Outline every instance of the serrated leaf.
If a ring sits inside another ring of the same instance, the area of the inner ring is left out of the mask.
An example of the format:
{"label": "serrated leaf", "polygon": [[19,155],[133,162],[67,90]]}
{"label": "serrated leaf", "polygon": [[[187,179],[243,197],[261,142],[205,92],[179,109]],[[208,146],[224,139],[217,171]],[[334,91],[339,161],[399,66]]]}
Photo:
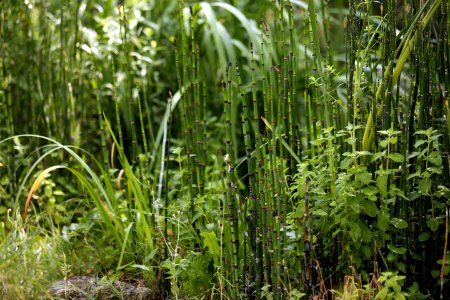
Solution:
{"label": "serrated leaf", "polygon": [[408,153],[407,158],[408,160],[417,156],[421,153],[419,152],[413,152],[409,154]]}
{"label": "serrated leaf", "polygon": [[[374,186],[368,186],[363,189],[364,194],[369,197],[375,195],[379,192],[378,188]],[[376,201],[376,198],[375,199]]]}
{"label": "serrated leaf", "polygon": [[415,142],[414,147],[417,148],[421,146],[422,145],[428,141],[425,140],[419,140]]}
{"label": "serrated leaf", "polygon": [[352,164],[353,160],[353,158],[349,157],[347,158],[342,160],[340,164],[340,168],[342,169],[346,169]]}
{"label": "serrated leaf", "polygon": [[363,208],[365,213],[369,216],[372,217],[376,217],[379,211],[375,203],[371,201],[366,201],[364,204]]}
{"label": "serrated leaf", "polygon": [[61,212],[65,212],[66,210],[65,206],[61,205],[62,204],[59,204],[55,205],[56,210],[60,211]]}
{"label": "serrated leaf", "polygon": [[433,232],[437,230],[439,226],[439,222],[436,218],[432,218],[427,221],[427,224],[429,227]]}
{"label": "serrated leaf", "polygon": [[354,222],[348,222],[348,225],[350,229],[349,234],[353,241],[355,243],[359,241],[361,236],[361,230],[358,224]]}
{"label": "serrated leaf", "polygon": [[396,135],[394,138],[393,136],[390,140],[391,145],[392,144],[396,144],[398,140],[398,138]]}
{"label": "serrated leaf", "polygon": [[421,173],[419,169],[418,171],[417,171],[414,173],[409,175],[407,178],[409,180],[416,177],[421,176]]}
{"label": "serrated leaf", "polygon": [[424,178],[426,179],[422,179],[419,183],[419,185],[418,187],[421,194],[424,195],[428,194],[431,188],[432,182],[429,178]]}
{"label": "serrated leaf", "polygon": [[392,224],[397,228],[401,230],[404,229],[408,228],[408,224],[405,220],[397,218],[393,218],[391,221]]}
{"label": "serrated leaf", "polygon": [[356,174],[356,178],[364,184],[369,184],[372,180],[372,174],[367,172],[363,172]]}
{"label": "serrated leaf", "polygon": [[405,247],[401,247],[399,248],[395,248],[394,251],[396,254],[402,255],[406,254],[407,250]]}
{"label": "serrated leaf", "polygon": [[314,211],[314,215],[319,216],[327,216],[328,214],[323,210],[321,209],[317,209],[319,210]]}
{"label": "serrated leaf", "polygon": [[375,299],[379,299],[382,300],[386,299],[389,289],[387,287],[383,287],[377,294],[375,297]]}
{"label": "serrated leaf", "polygon": [[389,141],[388,140],[384,140],[380,142],[380,146],[383,148],[387,148],[385,147],[387,146]]}
{"label": "serrated leaf", "polygon": [[440,275],[440,271],[438,270],[432,270],[431,273],[432,277],[435,278],[439,277]]}
{"label": "serrated leaf", "polygon": [[373,154],[371,160],[371,162],[374,162],[379,159],[385,156],[386,154],[386,152],[384,151],[380,152],[378,152]]}
{"label": "serrated leaf", "polygon": [[430,235],[430,234],[426,232],[422,232],[418,237],[418,240],[421,242],[427,241],[429,239]]}
{"label": "serrated leaf", "polygon": [[379,177],[378,175],[376,182],[377,182],[377,186],[381,194],[385,197],[387,196],[387,182],[388,176],[386,175],[380,175]]}
{"label": "serrated leaf", "polygon": [[398,153],[393,153],[389,155],[390,159],[394,161],[399,163],[403,162],[405,158],[404,157],[402,154]]}
{"label": "serrated leaf", "polygon": [[293,217],[298,218],[302,218],[304,215],[305,210],[305,206],[303,201],[301,201],[297,206],[297,207],[293,216]]}
{"label": "serrated leaf", "polygon": [[420,193],[419,193],[415,191],[408,194],[408,200],[411,201],[415,200],[420,197]]}
{"label": "serrated leaf", "polygon": [[382,231],[386,231],[388,227],[389,221],[389,216],[384,212],[382,212],[378,214],[377,223],[378,228]]}
{"label": "serrated leaf", "polygon": [[203,241],[204,247],[205,245],[212,256],[216,258],[217,257],[220,255],[220,246],[218,245],[216,236],[214,232],[202,232],[201,235],[204,239]]}
{"label": "serrated leaf", "polygon": [[438,167],[442,165],[442,157],[441,157],[439,152],[433,151],[435,152],[430,153],[429,158],[428,156],[428,161],[432,163],[433,164]]}

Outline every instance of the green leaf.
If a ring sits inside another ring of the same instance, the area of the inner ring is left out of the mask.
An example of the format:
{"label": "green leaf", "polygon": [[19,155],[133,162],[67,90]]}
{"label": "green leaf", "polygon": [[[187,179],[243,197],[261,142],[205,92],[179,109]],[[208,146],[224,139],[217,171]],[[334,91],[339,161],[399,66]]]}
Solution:
{"label": "green leaf", "polygon": [[424,140],[418,140],[414,145],[415,148],[417,148],[421,146],[422,145],[428,141]]}
{"label": "green leaf", "polygon": [[428,161],[435,165],[435,166],[440,167],[442,164],[442,158],[439,152],[435,151],[434,151],[432,152],[431,152],[428,158]]}
{"label": "green leaf", "polygon": [[300,201],[300,203],[298,204],[294,214],[293,213],[293,217],[298,218],[303,218],[305,212],[305,208],[304,201]]}
{"label": "green leaf", "polygon": [[314,211],[314,215],[319,216],[326,216],[328,215],[326,211],[325,213],[325,211],[321,209],[316,209],[318,210]]}
{"label": "green leaf", "polygon": [[423,232],[418,236],[418,240],[421,242],[427,241],[429,239],[430,235],[428,232]]}
{"label": "green leaf", "polygon": [[402,255],[406,254],[407,250],[405,247],[401,247],[399,248],[395,248],[394,252],[400,255]]}
{"label": "green leaf", "polygon": [[356,178],[364,184],[369,184],[372,180],[372,174],[368,172],[364,171],[366,172],[363,172],[356,174]]}
{"label": "green leaf", "polygon": [[388,227],[389,221],[389,216],[384,212],[382,212],[378,214],[377,223],[378,228],[382,231],[386,231]]}
{"label": "green leaf", "polygon": [[371,160],[371,162],[374,162],[379,159],[385,156],[386,155],[386,151],[381,151],[383,152],[378,152],[373,154]]}
{"label": "green leaf", "polygon": [[408,194],[408,200],[411,201],[418,199],[420,197],[420,193],[416,192],[418,191],[414,191]]}
{"label": "green leaf", "polygon": [[438,270],[432,270],[431,273],[432,277],[435,278],[439,277],[440,275],[440,271]]}
{"label": "green leaf", "polygon": [[[363,189],[364,194],[369,197],[375,195],[379,192],[378,188],[374,186],[368,186]],[[376,198],[375,199],[376,201]]]}
{"label": "green leaf", "polygon": [[369,216],[372,217],[376,217],[379,211],[376,205],[373,201],[366,201],[364,204],[363,208],[365,213]]}
{"label": "green leaf", "polygon": [[385,197],[387,196],[387,182],[388,176],[386,175],[379,175],[377,178],[376,183],[377,181],[377,185],[381,194]]}
{"label": "green leaf", "polygon": [[400,163],[404,161],[404,159],[405,159],[403,155],[399,153],[393,153],[389,155],[389,158],[396,162]]}
{"label": "green leaf", "polygon": [[429,227],[433,232],[437,230],[439,226],[439,222],[437,218],[430,218],[427,222],[427,224]]}
{"label": "green leaf", "polygon": [[3,206],[0,206],[0,215],[2,215],[6,213],[7,211],[7,207]]}
{"label": "green leaf", "polygon": [[382,300],[386,299],[389,289],[387,287],[383,287],[377,294],[375,297],[375,299],[379,299]]}
{"label": "green leaf", "polygon": [[424,195],[428,194],[431,188],[432,182],[429,178],[424,178],[426,179],[422,179],[419,183],[419,185],[418,187],[421,194]]}
{"label": "green leaf", "polygon": [[353,160],[352,156],[342,160],[340,164],[340,168],[342,169],[346,169],[352,164]]}
{"label": "green leaf", "polygon": [[350,229],[349,234],[354,243],[356,243],[360,240],[361,234],[361,230],[358,224],[350,221],[349,223],[348,221],[348,225]]}
{"label": "green leaf", "polygon": [[408,160],[417,156],[421,153],[419,152],[413,152],[409,154],[408,153],[407,158]]}
{"label": "green leaf", "polygon": [[349,138],[348,138],[345,140],[348,144],[353,145],[356,143],[356,138],[351,137]]}
{"label": "green leaf", "polygon": [[50,185],[45,185],[44,192],[45,196],[49,198],[52,196],[53,192],[52,186]]}
{"label": "green leaf", "polygon": [[61,212],[65,212],[66,210],[65,206],[64,206],[60,204],[56,204],[55,206],[56,210],[60,211]]}
{"label": "green leaf", "polygon": [[[358,224],[361,230],[361,238],[364,243],[371,243],[372,239],[372,233],[365,223],[362,222]],[[370,250],[368,250],[367,257],[370,257]],[[369,247],[368,247],[366,248],[371,248]]]}
{"label": "green leaf", "polygon": [[202,232],[201,235],[204,238],[203,243],[208,249],[208,250],[212,256],[216,258],[215,259],[220,256],[220,246],[218,245],[216,236],[214,232]]}
{"label": "green leaf", "polygon": [[408,224],[405,220],[397,218],[393,218],[391,221],[391,225],[392,224],[397,228],[401,230],[404,229],[408,228]]}

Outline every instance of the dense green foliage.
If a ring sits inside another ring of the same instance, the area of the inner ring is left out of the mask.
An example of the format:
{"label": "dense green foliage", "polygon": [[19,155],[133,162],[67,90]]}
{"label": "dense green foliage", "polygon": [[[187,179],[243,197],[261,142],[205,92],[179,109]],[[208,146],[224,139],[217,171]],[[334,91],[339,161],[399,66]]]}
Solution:
{"label": "dense green foliage", "polygon": [[0,7],[0,295],[4,298],[25,299],[41,295],[49,281],[79,273],[135,278],[160,291],[163,298],[239,298],[296,299],[305,298],[418,299],[450,295],[447,264],[448,208],[450,197],[450,112],[448,101],[450,74],[447,1],[342,1],[286,0],[205,2],[176,0],[124,1],[100,0],[61,1],[3,0]]}

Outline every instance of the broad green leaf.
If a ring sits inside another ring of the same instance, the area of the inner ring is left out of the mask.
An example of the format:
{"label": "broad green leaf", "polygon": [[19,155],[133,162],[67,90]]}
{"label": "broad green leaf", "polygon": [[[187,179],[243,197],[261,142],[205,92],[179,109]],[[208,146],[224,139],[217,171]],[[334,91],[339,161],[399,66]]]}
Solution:
{"label": "broad green leaf", "polygon": [[0,215],[2,215],[6,213],[7,211],[7,207],[3,206],[0,206]]}
{"label": "broad green leaf", "polygon": [[388,146],[389,140],[382,140],[381,142],[380,140],[380,145],[382,148],[386,148],[387,144]]}
{"label": "broad green leaf", "polygon": [[386,151],[381,151],[383,152],[378,152],[373,154],[371,160],[371,162],[374,162],[379,159],[385,157],[386,153]]}
{"label": "broad green leaf", "polygon": [[376,294],[375,299],[379,299],[382,300],[386,299],[389,289],[390,288],[384,287]]}
{"label": "broad green leaf", "polygon": [[353,241],[355,243],[359,241],[361,236],[361,230],[358,224],[350,221],[348,224],[350,231],[349,229],[349,234]]}
{"label": "broad green leaf", "polygon": [[382,231],[386,231],[388,227],[389,221],[389,216],[384,212],[382,212],[378,214],[377,223],[378,228]]}
{"label": "broad green leaf", "polygon": [[399,247],[401,248],[396,248],[395,252],[398,254],[402,255],[406,254],[407,250],[405,247]]}
{"label": "broad green leaf", "polygon": [[422,179],[419,183],[419,187],[418,187],[421,194],[424,195],[428,194],[431,188],[432,182],[429,178],[424,178],[426,179]]}
{"label": "broad green leaf", "polygon": [[420,197],[420,193],[416,191],[409,193],[408,196],[408,200],[411,201],[415,200]]}
{"label": "broad green leaf", "polygon": [[430,235],[428,232],[423,232],[418,236],[418,240],[421,242],[427,241],[429,239]]}
{"label": "broad green leaf", "polygon": [[[361,230],[361,238],[364,243],[371,243],[372,239],[372,233],[370,229],[368,227],[364,222],[359,222],[361,223],[358,223]],[[370,256],[370,254],[366,255],[369,256]]]}
{"label": "broad green leaf", "polygon": [[396,162],[400,163],[404,161],[404,159],[405,159],[403,155],[399,153],[393,153],[389,155],[390,159],[391,159]]}
{"label": "broad green leaf", "polygon": [[368,172],[364,171],[366,172],[357,173],[356,176],[356,178],[360,181],[365,184],[369,184],[372,180],[372,174]]}
{"label": "broad green leaf", "polygon": [[377,186],[381,194],[385,197],[387,196],[387,182],[388,176],[386,175],[379,175],[377,178],[376,183],[377,181]]}
{"label": "broad green leaf", "polygon": [[44,189],[44,193],[46,197],[50,198],[53,194],[53,189],[51,185],[47,184],[48,185],[45,185]]}
{"label": "broad green leaf", "polygon": [[303,218],[305,210],[305,208],[304,201],[300,201],[300,203],[298,204],[294,214],[295,219],[296,218]]}
{"label": "broad green leaf", "polygon": [[318,210],[314,211],[314,215],[319,216],[326,216],[328,215],[326,211],[325,213],[325,211],[321,209],[316,209]]}
{"label": "broad green leaf", "polygon": [[433,218],[430,218],[427,222],[427,224],[432,231],[436,231],[437,230],[439,226],[439,222],[437,218],[431,217]]}
{"label": "broad green leaf", "polygon": [[403,198],[405,200],[409,200],[405,195],[403,191],[398,188],[393,184],[391,184],[390,189],[390,194],[393,195]]}
{"label": "broad green leaf", "polygon": [[220,256],[220,247],[217,242],[217,238],[216,237],[215,232],[202,232],[201,235],[204,239],[203,242],[205,247],[206,246],[211,255],[213,255],[214,259],[216,259],[216,257]]}
{"label": "broad green leaf", "polygon": [[340,168],[342,169],[346,169],[352,164],[353,160],[353,158],[349,157],[347,158],[342,160],[340,164]]}
{"label": "broad green leaf", "polygon": [[401,230],[404,229],[408,228],[408,224],[405,220],[397,218],[393,218],[391,221],[391,225],[392,224],[397,228]]}
{"label": "broad green leaf", "polygon": [[431,274],[433,278],[438,278],[440,275],[440,271],[438,270],[433,270],[432,269]]}
{"label": "broad green leaf", "polygon": [[347,203],[350,208],[355,212],[353,213],[359,214],[360,212],[360,203],[357,198],[353,197],[349,197],[347,200]]}
{"label": "broad green leaf", "polygon": [[366,201],[363,206],[364,212],[371,217],[376,217],[379,211],[376,205],[373,201]]}
{"label": "broad green leaf", "polygon": [[439,152],[435,151],[434,151],[432,152],[431,152],[428,158],[428,161],[435,165],[435,166],[440,167],[442,164],[442,158]]}
{"label": "broad green leaf", "polygon": [[428,142],[425,140],[419,140],[415,142],[414,147],[417,148],[426,143]]}
{"label": "broad green leaf", "polygon": [[[403,255],[406,254],[407,249],[403,247],[400,247],[398,248],[391,244],[388,244],[388,249],[394,253],[399,255]],[[392,287],[397,285],[395,279],[396,278],[392,278],[387,281],[386,282],[387,285],[392,286]],[[390,282],[392,284],[389,284],[389,280],[393,280],[394,279],[394,281]]]}
{"label": "broad green leaf", "polygon": [[347,138],[345,141],[350,145],[354,145],[356,142],[356,138],[350,137],[351,138]]}
{"label": "broad green leaf", "polygon": [[378,188],[374,186],[368,186],[363,189],[363,191],[366,196],[370,196],[375,195],[379,192]]}
{"label": "broad green leaf", "polygon": [[421,153],[419,152],[413,152],[409,154],[408,153],[407,158],[408,160],[417,156]]}

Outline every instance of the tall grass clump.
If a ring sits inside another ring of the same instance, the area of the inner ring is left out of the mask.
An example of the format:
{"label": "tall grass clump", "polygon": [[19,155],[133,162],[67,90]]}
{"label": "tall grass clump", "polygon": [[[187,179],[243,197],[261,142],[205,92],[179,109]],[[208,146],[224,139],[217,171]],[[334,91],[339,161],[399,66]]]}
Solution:
{"label": "tall grass clump", "polygon": [[[24,258],[32,255],[27,249],[84,245],[79,253],[55,250],[56,269],[66,270],[79,256],[90,251],[80,236],[84,235],[90,240],[101,234],[106,260],[95,260],[85,268],[103,274],[137,277],[159,290],[162,298],[189,298],[346,299],[350,297],[389,299],[440,297],[447,296],[448,257],[449,145],[450,131],[448,99],[449,73],[448,3],[441,0],[398,2],[394,1],[323,1],[275,0],[257,4],[250,1],[79,1],[73,4],[38,0],[21,2],[7,1],[0,7],[0,139],[0,191],[1,241],[6,249],[17,242],[19,232],[28,245],[22,248]],[[33,285],[43,287],[52,277],[42,275],[47,260],[34,262],[41,275],[20,296],[35,295]],[[43,236],[55,243],[41,248],[37,236]],[[5,250],[0,255],[13,262],[18,257]],[[17,288],[16,276],[4,281]],[[5,262],[0,270],[7,270],[11,265]]]}

